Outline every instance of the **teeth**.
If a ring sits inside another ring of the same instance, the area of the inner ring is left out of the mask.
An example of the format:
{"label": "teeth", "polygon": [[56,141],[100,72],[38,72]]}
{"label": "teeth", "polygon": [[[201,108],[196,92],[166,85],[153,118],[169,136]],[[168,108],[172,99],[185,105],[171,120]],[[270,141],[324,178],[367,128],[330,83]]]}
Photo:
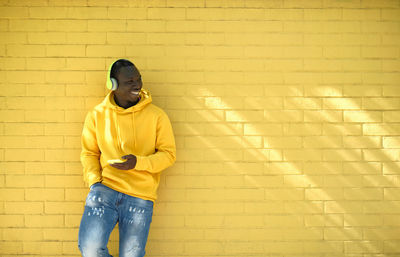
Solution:
{"label": "teeth", "polygon": [[137,91],[131,91],[132,94],[138,95],[140,93]]}

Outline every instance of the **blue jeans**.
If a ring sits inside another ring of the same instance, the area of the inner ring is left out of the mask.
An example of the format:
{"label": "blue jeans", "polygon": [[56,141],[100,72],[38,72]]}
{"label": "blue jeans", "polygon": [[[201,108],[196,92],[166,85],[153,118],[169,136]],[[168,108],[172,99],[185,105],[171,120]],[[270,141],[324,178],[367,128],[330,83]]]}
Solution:
{"label": "blue jeans", "polygon": [[145,200],[124,194],[114,190],[100,183],[97,183],[91,186],[90,191],[86,199],[85,207],[80,226],[78,245],[83,257],[112,257],[108,251],[107,244],[111,233],[118,221],[119,224],[119,257],[141,257],[145,255],[145,248],[152,219],[153,209],[153,201]]}

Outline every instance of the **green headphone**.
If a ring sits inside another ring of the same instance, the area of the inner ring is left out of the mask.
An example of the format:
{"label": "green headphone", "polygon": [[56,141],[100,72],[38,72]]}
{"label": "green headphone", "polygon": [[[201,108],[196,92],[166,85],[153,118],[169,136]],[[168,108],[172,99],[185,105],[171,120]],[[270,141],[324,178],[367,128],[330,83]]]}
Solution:
{"label": "green headphone", "polygon": [[107,75],[107,80],[106,84],[108,89],[115,91],[118,87],[118,83],[116,79],[114,78],[109,77],[111,76],[111,72],[112,66],[113,66],[115,62],[113,62],[109,67]]}

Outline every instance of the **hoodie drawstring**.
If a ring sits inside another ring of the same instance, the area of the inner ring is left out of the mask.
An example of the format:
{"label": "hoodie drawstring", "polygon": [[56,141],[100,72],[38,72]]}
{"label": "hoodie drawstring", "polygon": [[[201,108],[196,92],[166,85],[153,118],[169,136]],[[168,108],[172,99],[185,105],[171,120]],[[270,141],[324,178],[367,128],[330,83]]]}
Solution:
{"label": "hoodie drawstring", "polygon": [[120,133],[120,129],[118,123],[118,114],[117,116],[116,112],[113,112],[115,124],[117,137],[117,146],[120,151],[121,152],[122,152],[121,139]]}
{"label": "hoodie drawstring", "polygon": [[133,136],[134,142],[134,149],[136,149],[136,140],[137,142],[136,137],[136,131],[135,126],[136,128],[135,123],[135,112],[132,112],[132,118],[133,130],[134,138]]}

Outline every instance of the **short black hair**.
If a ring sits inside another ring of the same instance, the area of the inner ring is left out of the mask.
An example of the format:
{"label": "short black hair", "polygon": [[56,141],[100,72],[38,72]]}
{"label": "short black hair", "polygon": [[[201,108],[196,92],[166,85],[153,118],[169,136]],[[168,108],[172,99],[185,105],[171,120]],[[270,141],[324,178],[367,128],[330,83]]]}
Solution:
{"label": "short black hair", "polygon": [[114,78],[116,79],[119,72],[122,67],[127,67],[132,66],[136,69],[135,65],[131,62],[128,60],[124,59],[120,59],[116,61],[115,61],[111,68],[110,74],[110,78]]}

